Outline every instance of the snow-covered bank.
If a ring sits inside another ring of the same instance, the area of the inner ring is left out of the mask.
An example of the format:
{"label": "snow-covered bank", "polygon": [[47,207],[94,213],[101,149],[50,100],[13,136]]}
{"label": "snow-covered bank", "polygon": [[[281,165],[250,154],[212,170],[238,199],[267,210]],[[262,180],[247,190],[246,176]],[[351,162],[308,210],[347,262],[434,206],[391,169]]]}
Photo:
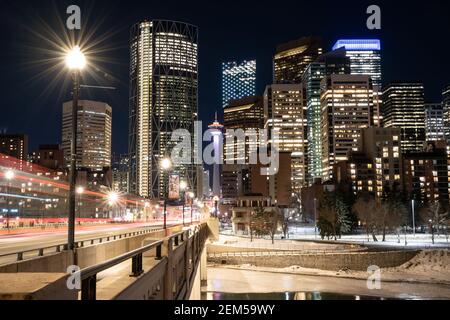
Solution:
{"label": "snow-covered bank", "polygon": [[[449,250],[424,250],[411,260],[400,266],[395,268],[389,268],[381,269],[381,281],[388,282],[419,283],[436,284],[441,284],[450,285],[450,254]],[[237,266],[221,266],[221,268],[228,269],[255,271],[286,274],[343,278],[359,280],[366,280],[369,275],[367,272],[355,271],[350,270],[330,271],[318,269],[305,268],[297,266],[292,266],[285,268],[278,268],[260,267],[249,265],[241,265]]]}

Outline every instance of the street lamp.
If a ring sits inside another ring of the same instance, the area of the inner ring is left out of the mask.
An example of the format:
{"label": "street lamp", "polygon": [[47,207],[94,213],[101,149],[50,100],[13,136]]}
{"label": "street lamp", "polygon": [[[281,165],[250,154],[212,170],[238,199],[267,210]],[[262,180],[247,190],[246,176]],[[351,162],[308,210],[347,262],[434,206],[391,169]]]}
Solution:
{"label": "street lamp", "polygon": [[314,230],[315,234],[315,240],[317,237],[317,200],[318,199],[314,198],[314,214],[315,226]]}
{"label": "street lamp", "polygon": [[83,195],[85,191],[84,187],[80,186],[79,185],[76,189],[76,193],[78,196],[78,211],[79,225],[81,225],[81,196]]}
{"label": "street lamp", "polygon": [[220,200],[218,196],[214,196],[213,201],[214,199],[215,206],[215,210],[214,217],[217,218],[218,216],[218,204],[219,200]]}
{"label": "street lamp", "polygon": [[415,236],[415,228],[416,230],[415,225],[415,203],[414,199],[410,200],[412,201],[412,217],[413,233],[414,238]]}
{"label": "street lamp", "polygon": [[182,216],[183,226],[185,226],[185,213],[184,215],[185,209],[186,195],[187,183],[185,181],[181,181],[180,184],[180,189],[182,192]]}
{"label": "street lamp", "polygon": [[77,140],[77,128],[78,102],[80,86],[80,74],[87,64],[86,58],[79,46],[75,46],[67,53],[65,61],[68,69],[72,72],[73,84],[73,102],[72,107],[71,146],[70,173],[69,209],[68,230],[68,250],[75,250],[75,219],[76,197],[76,181],[77,175],[76,162]]}
{"label": "street lamp", "polygon": [[190,192],[189,194],[191,209],[191,225],[193,222],[193,207],[195,195],[193,192]]}
{"label": "street lamp", "polygon": [[[163,224],[164,230],[167,230],[167,203],[168,193],[169,183],[167,183],[165,188],[164,201],[164,226]],[[168,172],[172,167],[172,163],[170,159],[168,158],[164,158],[161,162],[161,167],[164,172]]]}
{"label": "street lamp", "polygon": [[[109,205],[111,206],[112,210],[112,216],[115,216],[114,215],[114,208],[117,203],[118,203],[119,199],[119,194],[116,192],[112,191],[107,194],[107,200]],[[113,218],[115,217],[111,217]]]}
{"label": "street lamp", "polygon": [[10,170],[7,170],[5,173],[5,177],[8,181],[6,193],[6,204],[7,202],[6,211],[7,209],[6,216],[7,226],[8,232],[10,227],[9,222],[9,217],[10,219],[9,213],[10,209],[9,202],[9,195],[11,184],[11,180],[13,180],[15,176],[15,175],[14,171]]}

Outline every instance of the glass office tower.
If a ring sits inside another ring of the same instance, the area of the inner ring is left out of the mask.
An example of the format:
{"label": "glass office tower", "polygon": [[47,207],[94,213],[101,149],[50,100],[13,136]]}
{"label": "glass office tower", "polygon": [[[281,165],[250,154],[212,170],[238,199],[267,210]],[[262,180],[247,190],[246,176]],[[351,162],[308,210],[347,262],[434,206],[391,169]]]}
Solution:
{"label": "glass office tower", "polygon": [[302,82],[306,98],[307,118],[308,155],[308,174],[307,179],[309,184],[313,184],[314,180],[322,177],[322,154],[321,131],[321,116],[320,87],[322,79],[327,76],[333,74],[350,74],[350,59],[345,55],[346,51],[340,49],[321,56],[314,62],[309,65],[303,76]]}
{"label": "glass office tower", "polygon": [[[291,188],[293,192],[297,194],[301,192],[301,188],[305,186],[307,171],[307,137],[306,129],[307,125],[306,114],[306,108],[304,104],[303,88],[301,84],[274,84],[266,87],[264,95],[264,109],[265,129],[268,129],[270,137],[268,143],[277,145],[280,152],[287,152],[291,153],[291,167],[292,181]],[[278,132],[278,137],[274,136],[274,132]]]}
{"label": "glass office tower", "polygon": [[371,77],[363,75],[330,75],[323,79],[321,85],[321,117],[322,159],[323,166],[322,177],[323,181],[327,181],[333,178],[333,166],[339,162],[347,160],[349,151],[357,151],[358,147],[358,141],[361,135],[361,130],[370,127],[371,123],[371,113],[373,102],[373,90]]}
{"label": "glass office tower", "polygon": [[322,40],[318,37],[305,37],[298,40],[292,41],[278,46],[273,60],[273,65],[274,83],[281,84],[297,84],[301,83],[303,74],[310,63],[313,63],[322,53]]}
{"label": "glass office tower", "polygon": [[383,117],[383,127],[396,127],[401,128],[401,144],[403,152],[414,151],[422,151],[425,140],[425,117],[424,94],[424,87],[422,83],[410,82],[389,83],[383,90],[383,107],[382,111]]}
{"label": "glass office tower", "polygon": [[[130,159],[130,192],[146,197],[164,197],[169,176],[159,167],[163,157],[170,157],[175,142],[171,142],[171,135],[174,130],[185,129],[194,137],[194,124],[198,116],[198,28],[186,23],[162,20],[154,20],[138,23],[131,28],[130,55],[129,147]],[[180,175],[181,179],[187,179],[190,190],[196,190],[198,169],[192,156],[190,165],[177,165],[172,168],[172,172]],[[194,141],[192,147],[194,151]]]}
{"label": "glass office tower", "polygon": [[444,124],[443,112],[443,108],[441,103],[426,103],[425,106],[425,121],[426,137],[426,141],[437,141],[445,139]]}
{"label": "glass office tower", "polygon": [[450,145],[450,85],[449,83],[444,89],[442,93],[442,104],[444,116],[445,137],[447,141],[447,144]]}
{"label": "glass office tower", "polygon": [[256,96],[256,60],[245,61],[240,62],[235,61],[223,63],[222,66],[222,103],[224,108],[231,100],[240,99],[249,96]]}
{"label": "glass office tower", "polygon": [[346,50],[346,54],[349,58],[351,63],[351,74],[356,75],[367,75],[371,77],[373,83],[374,97],[374,103],[372,113],[372,121],[374,126],[381,126],[382,116],[380,109],[382,102],[381,98],[382,94],[382,90],[381,43],[379,39],[342,39],[337,41],[333,47],[333,50],[344,49]]}

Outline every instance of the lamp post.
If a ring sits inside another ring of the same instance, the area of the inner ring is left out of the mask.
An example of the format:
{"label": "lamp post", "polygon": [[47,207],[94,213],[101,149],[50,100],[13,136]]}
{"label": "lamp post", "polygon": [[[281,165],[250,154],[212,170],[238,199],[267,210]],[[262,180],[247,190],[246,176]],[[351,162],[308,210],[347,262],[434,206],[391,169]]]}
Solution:
{"label": "lamp post", "polygon": [[6,195],[7,193],[6,202],[7,206],[6,207],[7,212],[6,213],[7,230],[9,231],[10,226],[9,221],[10,217],[9,213],[10,209],[9,202],[9,194],[11,186],[11,182],[14,178],[15,177],[15,173],[11,170],[9,170],[5,172],[5,177],[8,182],[7,186]]}
{"label": "lamp post", "polygon": [[189,194],[191,209],[190,216],[191,214],[191,226],[193,223],[193,209],[195,194],[192,192],[189,193]]}
{"label": "lamp post", "polygon": [[218,204],[219,200],[220,200],[218,196],[214,196],[213,200],[214,200],[215,205],[215,209],[214,216],[216,219],[218,216]]}
{"label": "lamp post", "polygon": [[108,203],[111,207],[112,213],[112,217],[110,218],[114,218],[114,208],[119,201],[119,194],[113,191],[113,192],[108,193],[107,196]]}
{"label": "lamp post", "polygon": [[414,199],[410,200],[412,201],[412,217],[413,233],[414,238],[415,236],[415,228],[416,230],[415,225],[415,203]]}
{"label": "lamp post", "polygon": [[[166,183],[164,198],[164,213],[163,211],[164,219],[163,226],[164,230],[167,230],[167,200],[168,196],[169,180],[167,184]],[[163,171],[168,173],[172,166],[172,163],[170,159],[168,158],[164,158],[161,162],[161,167]]]}
{"label": "lamp post", "polygon": [[182,192],[182,218],[183,226],[185,226],[185,213],[184,215],[185,209],[186,195],[187,183],[185,181],[181,181],[180,184],[180,189]]}
{"label": "lamp post", "polygon": [[315,235],[315,239],[317,239],[317,200],[318,199],[314,198],[314,216],[315,226],[314,231]]}
{"label": "lamp post", "polygon": [[76,181],[77,175],[76,162],[77,140],[77,128],[78,102],[80,86],[80,75],[81,71],[86,65],[86,59],[79,46],[75,46],[66,54],[66,65],[72,73],[73,83],[73,102],[72,107],[71,148],[70,171],[69,207],[68,222],[68,250],[75,250],[75,221],[76,199]]}
{"label": "lamp post", "polygon": [[84,193],[85,191],[84,187],[80,186],[76,188],[76,193],[78,196],[78,205],[77,203],[78,209],[78,220],[79,218],[78,224],[81,225],[81,197]]}

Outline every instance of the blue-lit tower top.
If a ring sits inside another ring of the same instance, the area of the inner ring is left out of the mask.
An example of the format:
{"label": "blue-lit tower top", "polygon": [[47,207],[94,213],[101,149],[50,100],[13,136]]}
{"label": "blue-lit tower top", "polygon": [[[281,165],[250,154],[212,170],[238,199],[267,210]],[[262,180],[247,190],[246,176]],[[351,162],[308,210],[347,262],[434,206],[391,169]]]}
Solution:
{"label": "blue-lit tower top", "polygon": [[256,96],[256,60],[245,60],[241,62],[234,61],[223,63],[222,68],[222,92],[223,108],[232,100],[239,99],[249,96]]}
{"label": "blue-lit tower top", "polygon": [[369,75],[372,79],[373,85],[381,89],[382,85],[381,58],[381,41],[378,39],[339,39],[333,47],[333,51],[341,48],[345,48],[346,54],[350,59],[351,65],[351,73],[356,74]]}

